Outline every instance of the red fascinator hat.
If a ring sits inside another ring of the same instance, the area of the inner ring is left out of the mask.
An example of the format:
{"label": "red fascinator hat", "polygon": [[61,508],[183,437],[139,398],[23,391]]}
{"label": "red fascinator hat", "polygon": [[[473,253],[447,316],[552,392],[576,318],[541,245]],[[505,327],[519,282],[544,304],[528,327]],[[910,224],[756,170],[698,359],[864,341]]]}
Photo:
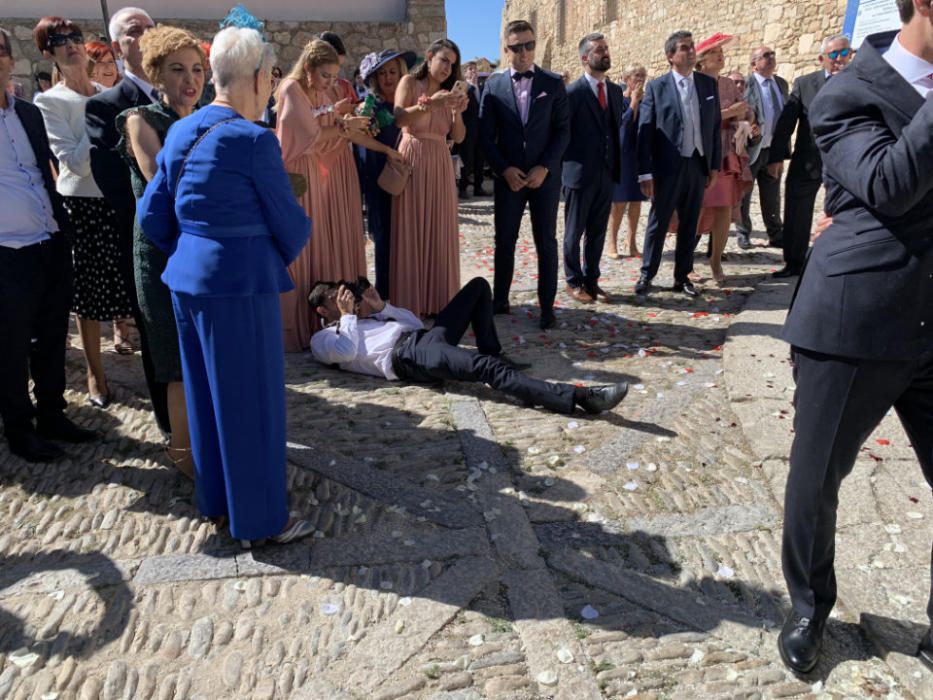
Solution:
{"label": "red fascinator hat", "polygon": [[696,53],[698,56],[714,48],[726,46],[734,40],[735,36],[717,32],[717,33],[702,41],[696,47]]}

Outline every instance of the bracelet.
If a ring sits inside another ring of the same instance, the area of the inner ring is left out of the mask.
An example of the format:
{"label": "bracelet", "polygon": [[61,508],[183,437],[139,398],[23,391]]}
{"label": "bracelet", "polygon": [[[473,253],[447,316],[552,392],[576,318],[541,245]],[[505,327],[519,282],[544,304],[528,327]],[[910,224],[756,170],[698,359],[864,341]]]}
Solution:
{"label": "bracelet", "polygon": [[422,95],[418,98],[417,103],[418,107],[420,108],[422,112],[427,111],[431,108],[431,99],[426,95]]}

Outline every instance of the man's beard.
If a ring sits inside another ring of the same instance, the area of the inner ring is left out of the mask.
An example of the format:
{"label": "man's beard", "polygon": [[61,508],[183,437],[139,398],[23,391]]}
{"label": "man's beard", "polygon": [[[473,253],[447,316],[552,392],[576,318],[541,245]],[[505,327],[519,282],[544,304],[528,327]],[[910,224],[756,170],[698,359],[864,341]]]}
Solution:
{"label": "man's beard", "polygon": [[589,67],[595,71],[606,72],[611,68],[611,58],[607,56],[606,57],[594,59],[591,58],[588,63]]}

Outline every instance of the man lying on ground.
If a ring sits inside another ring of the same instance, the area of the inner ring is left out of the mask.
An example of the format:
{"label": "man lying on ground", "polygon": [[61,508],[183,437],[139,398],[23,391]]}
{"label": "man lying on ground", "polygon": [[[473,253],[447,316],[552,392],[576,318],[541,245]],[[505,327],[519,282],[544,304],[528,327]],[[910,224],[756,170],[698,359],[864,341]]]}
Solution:
{"label": "man lying on ground", "polygon": [[[428,331],[411,311],[386,303],[363,277],[357,284],[322,282],[314,286],[308,301],[329,325],[311,337],[312,356],[322,363],[336,365],[343,370],[395,380],[418,382],[435,382],[444,380],[479,381],[532,405],[563,413],[572,413],[576,405],[593,414],[612,409],[622,401],[629,389],[626,382],[602,386],[584,387],[541,380],[526,376],[519,371],[531,366],[516,363],[503,354],[493,320],[491,290],[485,279],[478,277],[470,281],[437,316],[433,327]],[[457,347],[469,325],[474,330],[477,351]]]}

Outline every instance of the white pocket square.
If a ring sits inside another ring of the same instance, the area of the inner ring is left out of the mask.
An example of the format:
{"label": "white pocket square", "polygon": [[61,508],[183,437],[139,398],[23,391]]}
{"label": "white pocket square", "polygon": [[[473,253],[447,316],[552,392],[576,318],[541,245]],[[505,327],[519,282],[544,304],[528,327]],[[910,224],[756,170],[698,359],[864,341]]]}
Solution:
{"label": "white pocket square", "polygon": [[713,100],[715,96],[713,95],[711,95],[704,99],[708,100],[706,101]]}
{"label": "white pocket square", "polygon": [[546,91],[542,91],[535,99],[540,99],[547,96],[547,92]]}

